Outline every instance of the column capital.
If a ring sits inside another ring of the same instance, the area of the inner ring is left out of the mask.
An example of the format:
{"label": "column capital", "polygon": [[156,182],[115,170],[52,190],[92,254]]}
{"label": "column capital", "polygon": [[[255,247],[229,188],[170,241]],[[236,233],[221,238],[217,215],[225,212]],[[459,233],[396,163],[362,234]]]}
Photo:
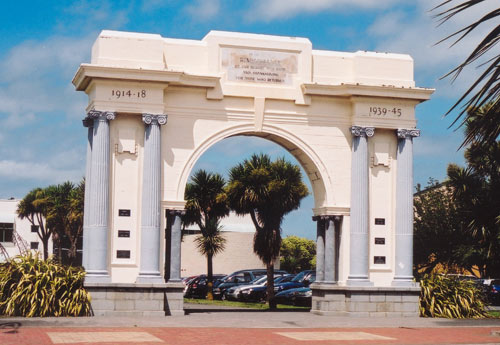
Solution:
{"label": "column capital", "polygon": [[116,116],[115,112],[105,111],[90,110],[87,115],[87,118],[91,119],[108,120],[114,120]]}
{"label": "column capital", "polygon": [[82,123],[84,127],[89,128],[93,127],[94,123],[93,125],[93,119],[88,116],[86,116],[83,120],[82,118]]}
{"label": "column capital", "polygon": [[145,113],[143,114],[142,115],[142,120],[145,124],[149,125],[152,124],[165,125],[167,122],[167,117],[169,116],[162,114],[158,115]]}
{"label": "column capital", "polygon": [[374,135],[375,127],[366,127],[356,126],[352,126],[350,129],[352,135],[358,137],[364,136],[368,137],[372,137]]}
{"label": "column capital", "polygon": [[341,215],[315,215],[317,216],[313,216],[312,219],[314,221],[319,221],[321,220],[326,221],[324,220],[331,221],[338,221],[342,220],[343,216]]}
{"label": "column capital", "polygon": [[185,215],[186,211],[184,210],[167,209],[166,211],[167,215],[174,216],[181,216]]}
{"label": "column capital", "polygon": [[419,137],[420,135],[420,130],[418,129],[397,129],[397,137],[401,139],[408,138]]}

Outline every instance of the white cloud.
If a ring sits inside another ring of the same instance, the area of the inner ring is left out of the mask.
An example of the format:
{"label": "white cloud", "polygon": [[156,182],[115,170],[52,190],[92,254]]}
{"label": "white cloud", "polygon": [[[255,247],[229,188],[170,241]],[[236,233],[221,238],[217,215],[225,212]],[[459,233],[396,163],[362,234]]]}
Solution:
{"label": "white cloud", "polygon": [[395,0],[313,0],[257,0],[253,2],[253,7],[249,9],[247,17],[253,21],[270,21],[276,19],[284,19],[291,18],[297,15],[305,13],[319,13],[323,11],[338,11],[345,12],[359,9],[364,10],[387,8],[399,1]]}
{"label": "white cloud", "polygon": [[437,80],[447,73],[454,67],[462,62],[465,58],[490,30],[485,27],[481,28],[453,47],[450,47],[452,40],[437,44],[442,39],[478,19],[488,11],[496,7],[491,1],[477,6],[471,10],[455,17],[442,25],[438,26],[437,19],[432,17],[439,12],[436,10],[428,12],[441,1],[435,0],[419,1],[413,13],[406,13],[395,11],[386,12],[378,17],[367,31],[369,38],[377,40],[377,50],[411,54],[415,61],[416,77],[431,83],[431,85],[420,85],[418,86],[437,87],[436,96],[442,96],[455,98],[465,90],[480,73],[478,69],[471,67],[466,69],[454,83],[450,85],[451,79],[447,78],[441,82]]}
{"label": "white cloud", "polygon": [[190,5],[186,6],[185,11],[196,21],[203,21],[210,20],[214,18],[219,14],[220,10],[220,0],[196,0]]}
{"label": "white cloud", "polygon": [[34,180],[42,182],[55,183],[60,183],[68,180],[75,181],[79,181],[83,175],[81,169],[63,169],[54,167],[47,163],[25,162],[21,162],[9,160],[0,160],[0,178],[13,181],[24,180]]}
{"label": "white cloud", "polygon": [[[85,96],[74,91],[71,80],[80,63],[88,61],[91,45],[95,36],[79,38],[61,37],[52,37],[43,41],[29,41],[23,42],[12,48],[0,62],[0,68],[3,72],[0,76],[0,102],[2,106],[0,112],[7,115],[0,119],[0,125],[5,128],[15,128],[22,125],[24,121],[32,121],[42,113],[53,112],[67,113],[73,116],[82,117],[81,113],[84,108],[83,100]],[[78,113],[75,108],[79,107]]]}

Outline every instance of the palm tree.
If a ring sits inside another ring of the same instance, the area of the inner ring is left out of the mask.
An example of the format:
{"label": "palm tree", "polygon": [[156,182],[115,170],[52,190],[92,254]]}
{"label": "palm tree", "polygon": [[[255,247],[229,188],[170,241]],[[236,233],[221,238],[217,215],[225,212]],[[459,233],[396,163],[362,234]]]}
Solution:
{"label": "palm tree", "polygon": [[207,298],[212,300],[213,260],[214,256],[224,250],[226,239],[220,234],[220,219],[228,215],[230,211],[227,202],[227,198],[224,187],[226,183],[224,179],[220,174],[214,173],[208,173],[204,170],[197,170],[191,178],[191,182],[186,185],[185,195],[186,203],[186,212],[182,219],[185,226],[193,224],[197,224],[201,231],[201,235],[195,239],[199,250],[207,259],[207,272],[208,288]]}
{"label": "palm tree", "polygon": [[[480,115],[475,127],[470,129],[466,135],[462,146],[469,144],[475,139],[479,143],[485,143],[498,138],[500,134],[500,54],[496,50],[492,56],[486,57],[485,63],[478,65],[484,68],[480,76],[474,81],[470,87],[452,107],[447,114],[463,103],[462,109],[452,125],[461,120],[460,125],[466,123],[470,113],[470,109],[475,110],[480,109],[487,104],[492,103]],[[456,67],[444,77],[451,76],[453,81],[465,68],[492,51],[492,50],[500,40],[500,24],[496,24],[500,15],[500,7],[487,13],[478,20],[439,41],[454,40],[452,46],[471,34],[476,32],[478,28],[484,29],[484,25],[492,23],[496,25],[473,50],[462,63]],[[433,9],[439,11],[436,16],[443,23],[464,12],[471,11],[477,5],[484,4],[486,0],[470,0],[458,2],[454,0],[446,0]],[[452,7],[445,8],[448,4]]]}
{"label": "palm tree", "polygon": [[[490,140],[481,143],[475,134],[471,143],[465,152],[467,167],[460,167],[454,164],[448,165],[448,183],[452,188],[454,201],[460,208],[460,212],[465,219],[466,228],[472,239],[471,243],[479,244],[479,249],[474,259],[483,276],[493,277],[500,274],[500,200],[497,195],[500,190],[500,141]],[[480,115],[483,109],[469,112],[465,130],[466,135],[470,134],[473,129],[477,128],[477,121],[482,121]]]}
{"label": "palm tree", "polygon": [[308,193],[308,189],[302,181],[302,177],[299,167],[282,158],[272,162],[269,156],[264,154],[254,155],[231,169],[229,182],[226,189],[230,207],[239,215],[250,214],[256,230],[254,238],[254,251],[266,266],[267,272],[267,300],[271,309],[276,307],[274,300],[274,262],[279,256],[281,241],[281,225],[285,215],[300,206],[300,202]]}
{"label": "palm tree", "polygon": [[46,190],[39,188],[35,188],[28,193],[20,202],[16,212],[21,219],[27,219],[33,226],[37,226],[37,233],[42,243],[44,260],[48,260],[48,242],[52,234],[52,230],[46,226],[46,221],[48,209]]}

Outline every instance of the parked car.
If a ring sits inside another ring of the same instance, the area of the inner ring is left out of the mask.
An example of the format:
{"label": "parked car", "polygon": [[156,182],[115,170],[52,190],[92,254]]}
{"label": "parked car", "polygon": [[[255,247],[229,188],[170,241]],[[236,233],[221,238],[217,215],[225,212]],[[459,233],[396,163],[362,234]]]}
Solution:
{"label": "parked car", "polygon": [[488,298],[489,302],[493,305],[500,305],[500,279],[492,279],[489,285]]}
{"label": "parked car", "polygon": [[[266,275],[266,269],[248,269],[234,272],[220,280],[214,285],[213,293],[214,299],[221,299],[225,292],[231,287],[236,286],[248,284],[252,281],[258,276]],[[277,275],[283,275],[288,274],[286,271],[280,270],[276,270],[275,273]]]}
{"label": "parked car", "polygon": [[284,290],[280,292],[275,295],[275,299],[277,304],[283,304],[300,306],[311,307],[312,301],[312,290],[308,287],[301,287],[292,289]]}
{"label": "parked car", "polygon": [[277,284],[275,285],[274,290],[275,294],[282,291],[302,287],[307,287],[316,280],[316,272],[313,270],[307,270],[301,272],[294,277],[291,281]]}
{"label": "parked car", "polygon": [[[266,299],[267,293],[267,276],[263,276],[260,278],[253,282],[249,285],[245,285],[233,287],[227,290],[225,294],[228,299],[233,299],[241,301],[253,301],[258,302]],[[289,281],[295,276],[289,274],[285,275],[275,275],[274,284]]]}
{"label": "parked car", "polygon": [[[189,281],[184,290],[184,297],[189,298],[197,297],[198,298],[205,298],[208,290],[207,282],[208,283],[207,275],[203,274],[195,277]],[[214,285],[219,280],[226,276],[222,274],[214,274],[213,279]]]}

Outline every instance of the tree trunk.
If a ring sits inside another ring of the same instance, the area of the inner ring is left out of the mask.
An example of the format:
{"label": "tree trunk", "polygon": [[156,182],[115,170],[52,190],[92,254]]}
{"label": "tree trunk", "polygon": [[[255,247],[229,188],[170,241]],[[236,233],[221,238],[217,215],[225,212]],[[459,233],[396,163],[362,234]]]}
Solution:
{"label": "tree trunk", "polygon": [[43,248],[43,256],[44,260],[47,260],[48,258],[48,242],[49,238],[47,237],[43,237],[42,239],[41,237]]}
{"label": "tree trunk", "polygon": [[276,307],[276,302],[274,296],[274,263],[271,261],[266,264],[267,274],[267,300],[269,307],[271,310],[275,310],[277,306]]}
{"label": "tree trunk", "polygon": [[206,299],[209,300],[213,300],[213,264],[212,255],[207,255],[207,294]]}

